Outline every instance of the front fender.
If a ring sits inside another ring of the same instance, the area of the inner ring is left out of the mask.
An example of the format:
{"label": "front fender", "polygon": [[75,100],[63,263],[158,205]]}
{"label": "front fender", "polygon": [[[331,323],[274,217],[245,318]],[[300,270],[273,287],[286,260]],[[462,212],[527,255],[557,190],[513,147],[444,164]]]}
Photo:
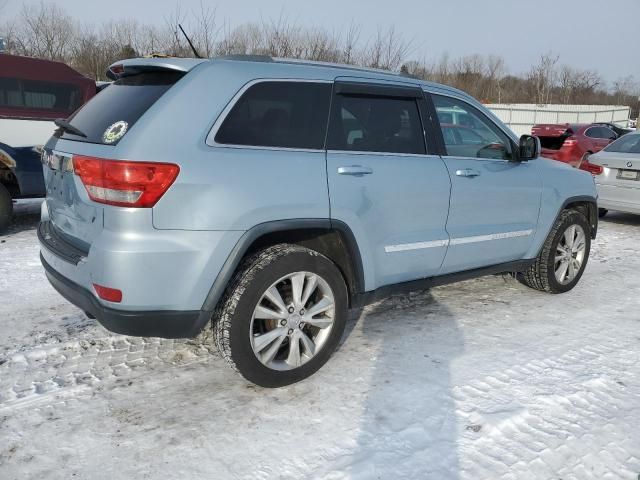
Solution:
{"label": "front fender", "polygon": [[526,258],[536,258],[562,210],[572,205],[580,204],[589,206],[588,219],[592,227],[592,234],[594,238],[597,231],[597,191],[592,175],[587,172],[573,168],[561,162],[541,158],[537,160],[541,165],[540,172],[543,185],[542,189],[541,204],[537,230]]}

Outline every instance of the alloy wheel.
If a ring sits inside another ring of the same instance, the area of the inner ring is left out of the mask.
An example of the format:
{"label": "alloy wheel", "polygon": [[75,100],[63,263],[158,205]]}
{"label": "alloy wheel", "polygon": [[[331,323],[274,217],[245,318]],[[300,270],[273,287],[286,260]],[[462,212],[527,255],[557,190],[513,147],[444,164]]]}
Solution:
{"label": "alloy wheel", "polygon": [[328,283],[320,276],[311,272],[294,272],[283,277],[276,281],[263,293],[254,310],[250,327],[251,345],[255,355],[262,364],[273,370],[290,370],[301,366],[313,358],[322,349],[328,338],[335,320],[335,304],[334,295]]}
{"label": "alloy wheel", "polygon": [[554,263],[555,276],[557,281],[563,285],[569,284],[575,279],[579,272],[585,259],[586,247],[586,238],[584,230],[580,225],[574,224],[568,226],[557,245]]}

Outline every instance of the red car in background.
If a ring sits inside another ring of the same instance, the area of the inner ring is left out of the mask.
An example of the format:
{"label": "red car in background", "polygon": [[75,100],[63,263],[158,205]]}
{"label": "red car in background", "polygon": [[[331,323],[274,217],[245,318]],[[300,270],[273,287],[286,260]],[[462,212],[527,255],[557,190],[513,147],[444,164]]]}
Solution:
{"label": "red car in background", "polygon": [[532,134],[540,139],[542,147],[541,156],[560,161],[590,172],[595,175],[602,173],[602,167],[588,163],[588,156],[601,150],[613,141],[618,138],[618,134],[608,127],[601,124],[540,124],[532,126]]}

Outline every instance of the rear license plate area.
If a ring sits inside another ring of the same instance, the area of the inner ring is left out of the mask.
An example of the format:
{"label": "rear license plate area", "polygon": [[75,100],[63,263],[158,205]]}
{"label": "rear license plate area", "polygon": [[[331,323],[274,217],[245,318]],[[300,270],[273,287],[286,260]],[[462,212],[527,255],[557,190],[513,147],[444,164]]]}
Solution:
{"label": "rear license plate area", "polygon": [[634,170],[619,170],[617,175],[617,179],[626,180],[634,180],[636,181],[640,179],[640,171]]}

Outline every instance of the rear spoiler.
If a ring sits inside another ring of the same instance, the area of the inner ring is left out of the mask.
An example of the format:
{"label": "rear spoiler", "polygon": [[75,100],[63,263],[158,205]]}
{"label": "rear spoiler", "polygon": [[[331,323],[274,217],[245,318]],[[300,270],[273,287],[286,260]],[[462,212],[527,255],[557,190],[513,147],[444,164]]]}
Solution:
{"label": "rear spoiler", "polygon": [[532,127],[532,135],[540,137],[552,137],[569,136],[574,133],[568,124],[537,124]]}
{"label": "rear spoiler", "polygon": [[208,59],[180,58],[167,57],[165,58],[138,58],[119,61],[109,66],[106,76],[112,80],[116,80],[123,77],[149,71],[173,71],[186,73],[201,63],[208,61]]}

